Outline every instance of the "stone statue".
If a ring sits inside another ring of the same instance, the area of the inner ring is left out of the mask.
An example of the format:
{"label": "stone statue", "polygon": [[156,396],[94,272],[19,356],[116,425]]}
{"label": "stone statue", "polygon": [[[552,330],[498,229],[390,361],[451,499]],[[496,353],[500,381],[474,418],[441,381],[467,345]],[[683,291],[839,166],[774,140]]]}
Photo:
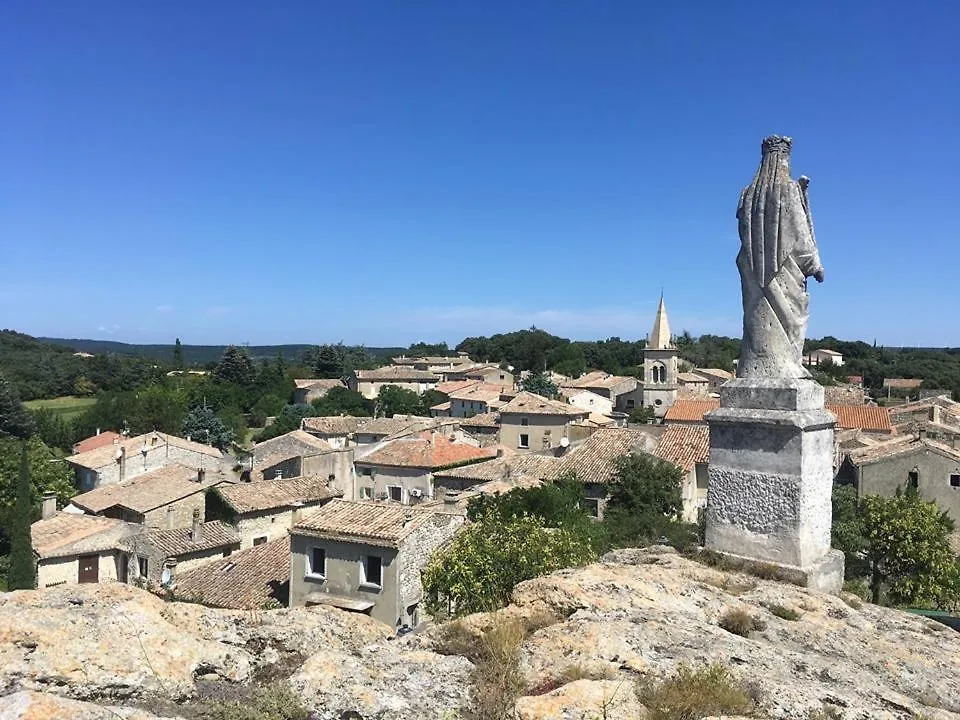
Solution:
{"label": "stone statue", "polygon": [[809,179],[802,175],[796,182],[790,176],[789,162],[792,140],[786,137],[771,136],[763,139],[761,164],[750,185],[742,191],[737,212],[741,249],[737,257],[737,264],[741,277],[744,314],[743,321],[743,340],[736,376],[744,378],[763,377],[810,378],[802,363],[803,346],[809,317],[806,281],[809,276],[822,283],[824,273],[815,242],[807,192]]}

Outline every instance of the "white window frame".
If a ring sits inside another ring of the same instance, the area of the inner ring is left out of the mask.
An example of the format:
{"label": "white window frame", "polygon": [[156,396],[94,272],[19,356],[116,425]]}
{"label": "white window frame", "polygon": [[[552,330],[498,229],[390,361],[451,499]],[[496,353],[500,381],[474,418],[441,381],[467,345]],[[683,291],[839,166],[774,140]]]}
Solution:
{"label": "white window frame", "polygon": [[374,487],[370,486],[360,486],[360,500],[369,500],[373,499],[374,495]]}
{"label": "white window frame", "polygon": [[[361,558],[360,565],[360,588],[382,590],[383,574],[384,565],[382,556],[374,555],[365,555]],[[367,577],[368,570],[367,567],[368,562],[372,557],[378,560],[380,568],[380,578],[378,583],[369,581]]]}
{"label": "white window frame", "polygon": [[518,448],[529,449],[529,434],[523,433],[518,435]]}
{"label": "white window frame", "polygon": [[[399,485],[387,485],[386,488],[387,496],[390,500],[402,503],[403,502],[404,494],[403,486]],[[399,490],[399,499],[394,499],[391,491],[395,489]]]}
{"label": "white window frame", "polygon": [[[306,559],[305,577],[322,580],[326,580],[326,563],[327,561],[325,548],[318,546],[309,546]],[[313,567],[314,554],[318,550],[323,553],[323,566],[320,573]]]}

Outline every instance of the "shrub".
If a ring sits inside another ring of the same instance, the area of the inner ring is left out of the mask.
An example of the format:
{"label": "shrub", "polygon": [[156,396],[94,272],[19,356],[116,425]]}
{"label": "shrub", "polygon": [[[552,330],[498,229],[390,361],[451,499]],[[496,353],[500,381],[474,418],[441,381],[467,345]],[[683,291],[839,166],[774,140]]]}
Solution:
{"label": "shrub", "polygon": [[189,716],[195,720],[305,720],[308,714],[297,695],[284,683],[275,683],[254,689],[250,697],[243,699],[205,699],[189,707]]}
{"label": "shrub", "polygon": [[755,630],[759,631],[765,629],[766,625],[761,621],[742,608],[733,608],[728,610],[720,617],[719,626],[725,630],[734,634],[744,637],[748,637],[751,631]]}
{"label": "shrub", "polygon": [[791,608],[779,604],[771,603],[765,605],[766,609],[770,611],[775,616],[788,621],[796,621],[800,619],[801,613]]}
{"label": "shrub", "polygon": [[719,664],[694,669],[681,663],[677,669],[675,676],[657,685],[641,685],[638,689],[638,698],[648,711],[650,720],[698,720],[706,716],[726,714],[745,715],[753,712],[755,705],[746,689],[737,682],[727,667]]}

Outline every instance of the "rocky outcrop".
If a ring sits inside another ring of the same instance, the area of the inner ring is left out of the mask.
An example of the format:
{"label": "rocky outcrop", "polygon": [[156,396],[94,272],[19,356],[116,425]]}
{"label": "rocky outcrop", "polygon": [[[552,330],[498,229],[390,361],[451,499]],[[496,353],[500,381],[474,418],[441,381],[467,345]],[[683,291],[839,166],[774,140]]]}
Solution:
{"label": "rocky outcrop", "polygon": [[[471,616],[461,626],[474,634],[500,623],[519,618],[533,629],[520,647],[519,667],[524,687],[514,709],[521,720],[585,720],[598,717],[626,720],[647,716],[635,690],[675,675],[678,665],[722,664],[757,698],[759,718],[804,720],[825,707],[844,720],[903,719],[960,720],[960,634],[927,619],[776,582],[720,572],[663,549],[620,551],[591,566],[558,572],[517,586],[512,605],[496,613]],[[83,719],[191,716],[182,701],[209,686],[230,687],[279,679],[288,684],[316,720],[410,720],[454,718],[471,703],[474,665],[442,644],[443,628],[428,628],[401,638],[370,618],[329,608],[230,611],[165,601],[129,586],[102,585],[62,587],[0,596],[0,718],[74,717]],[[757,620],[745,638],[722,629],[720,622],[729,611],[740,609]]]}

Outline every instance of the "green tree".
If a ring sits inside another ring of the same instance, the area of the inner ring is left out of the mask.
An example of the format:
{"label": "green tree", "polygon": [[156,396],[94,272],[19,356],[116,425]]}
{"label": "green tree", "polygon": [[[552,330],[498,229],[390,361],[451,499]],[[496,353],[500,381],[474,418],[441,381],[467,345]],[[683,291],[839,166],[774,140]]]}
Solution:
{"label": "green tree", "polygon": [[194,408],[189,412],[184,420],[182,428],[183,435],[188,436],[195,441],[211,445],[220,449],[225,449],[234,439],[234,432],[230,430],[210,407],[199,406]]}
{"label": "green tree", "polygon": [[531,375],[520,383],[521,390],[537,394],[547,398],[556,398],[559,394],[559,388],[550,378],[545,372],[539,372]]}
{"label": "green tree", "polygon": [[183,350],[181,342],[178,336],[175,341],[175,345],[174,345],[172,362],[174,370],[184,370],[184,365]]}
{"label": "green tree", "polygon": [[376,401],[379,416],[386,417],[392,417],[397,414],[416,415],[421,409],[420,397],[415,392],[392,385],[383,386]]}
{"label": "green tree", "polygon": [[250,385],[256,379],[256,370],[246,349],[230,345],[225,350],[214,370],[214,377],[221,381],[242,386]]}
{"label": "green tree", "polygon": [[682,509],[681,484],[684,472],[677,466],[646,453],[631,453],[614,460],[615,473],[608,486],[608,500],[603,517],[612,543],[621,547],[658,540],[662,536],[675,539],[682,529],[679,520]]}
{"label": "green tree", "polygon": [[258,399],[251,409],[250,420],[251,425],[257,427],[263,427],[267,417],[274,417],[282,411],[286,403],[279,396],[271,394],[265,394]]}
{"label": "green tree", "polygon": [[365,398],[361,393],[343,387],[334,387],[323,396],[312,401],[313,415],[320,416],[348,415],[359,417],[367,417],[372,415],[374,402]]}
{"label": "green tree", "polygon": [[55,492],[61,505],[65,504],[74,494],[74,477],[70,468],[63,460],[63,455],[52,450],[35,436],[24,442],[11,438],[0,438],[0,545],[4,545],[9,539],[9,533],[16,523],[18,495],[17,480],[22,461],[21,454],[25,444],[28,454],[30,488],[31,518],[39,516],[40,500],[44,492]]}
{"label": "green tree", "polygon": [[628,422],[635,424],[651,424],[655,419],[655,412],[653,408],[649,406],[642,406],[634,409],[629,413]]}
{"label": "green tree", "polygon": [[865,554],[868,543],[860,501],[855,486],[835,484],[832,493],[832,511],[831,546],[844,552],[845,560],[845,578],[854,579],[869,576],[870,570]]}
{"label": "green tree", "polygon": [[187,399],[184,393],[171,387],[157,384],[148,386],[136,393],[131,407],[126,408],[127,428],[135,435],[155,430],[177,435],[181,430],[187,411]]}
{"label": "green tree", "polygon": [[435,615],[461,615],[504,607],[509,602],[510,594],[517,583],[567,567],[583,565],[596,559],[596,552],[579,537],[562,528],[547,528],[541,518],[534,516],[504,518],[491,509],[481,514],[454,538],[450,544],[434,555],[423,574],[423,584],[428,612]]}
{"label": "green tree", "polygon": [[427,417],[431,416],[431,408],[448,400],[448,396],[440,391],[429,389],[422,394],[419,399],[419,407],[417,414]]}
{"label": "green tree", "polygon": [[65,421],[61,415],[47,408],[40,408],[30,412],[35,436],[40,438],[46,445],[65,451],[70,451],[76,439],[73,424]]}
{"label": "green tree", "polygon": [[949,536],[954,527],[953,522],[936,504],[905,493],[898,493],[895,497],[865,496],[860,502],[865,541],[864,556],[869,565],[869,578],[873,602],[879,602],[884,591],[893,604],[912,605],[930,605],[944,602],[944,589],[953,585],[957,561],[949,546]]}
{"label": "green tree", "polygon": [[33,589],[36,584],[36,577],[31,535],[31,527],[33,516],[33,509],[31,498],[30,470],[27,444],[24,441],[21,445],[20,460],[20,468],[17,485],[17,496],[10,541],[11,545],[10,563],[7,579],[8,590]]}
{"label": "green tree", "polygon": [[27,438],[32,432],[32,422],[26,409],[20,400],[15,389],[0,372],[0,437],[13,437],[23,439]]}

